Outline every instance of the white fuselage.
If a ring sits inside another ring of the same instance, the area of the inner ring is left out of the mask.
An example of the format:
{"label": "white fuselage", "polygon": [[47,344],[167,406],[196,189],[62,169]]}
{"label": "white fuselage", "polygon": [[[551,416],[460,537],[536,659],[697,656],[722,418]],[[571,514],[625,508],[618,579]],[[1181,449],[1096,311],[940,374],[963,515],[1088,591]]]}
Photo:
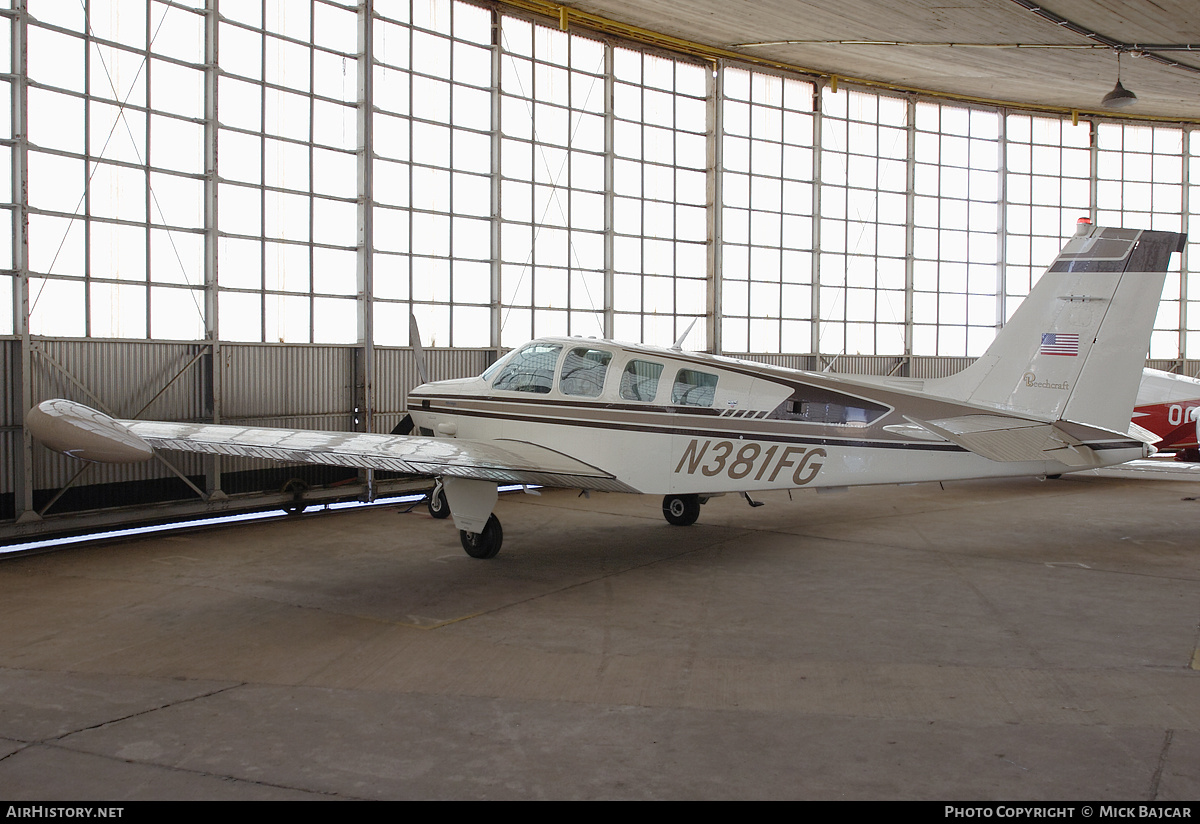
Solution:
{"label": "white fuselage", "polygon": [[[698,354],[587,339],[567,338],[539,340],[511,354],[479,378],[423,384],[410,394],[410,411],[421,434],[493,441],[536,443],[606,471],[634,490],[654,494],[716,493],[1062,473],[1082,468],[1053,461],[992,461],[908,424],[908,415],[926,419],[993,412],[909,389]],[[1111,437],[1093,447],[1102,466],[1145,456],[1144,444],[1107,432]]]}

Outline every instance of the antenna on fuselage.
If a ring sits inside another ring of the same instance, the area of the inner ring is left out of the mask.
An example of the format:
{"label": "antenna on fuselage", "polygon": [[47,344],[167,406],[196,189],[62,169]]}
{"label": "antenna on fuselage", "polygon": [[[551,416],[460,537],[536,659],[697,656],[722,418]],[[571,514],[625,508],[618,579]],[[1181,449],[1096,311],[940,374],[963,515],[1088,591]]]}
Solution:
{"label": "antenna on fuselage", "polygon": [[691,332],[695,324],[699,318],[693,318],[692,322],[682,334],[678,338],[671,347],[672,350],[678,351],[682,351],[682,347],[684,342]]}
{"label": "antenna on fuselage", "polygon": [[422,384],[429,384],[429,377],[424,355],[419,328],[414,314],[410,313],[410,343],[413,348],[416,362],[416,367]]}

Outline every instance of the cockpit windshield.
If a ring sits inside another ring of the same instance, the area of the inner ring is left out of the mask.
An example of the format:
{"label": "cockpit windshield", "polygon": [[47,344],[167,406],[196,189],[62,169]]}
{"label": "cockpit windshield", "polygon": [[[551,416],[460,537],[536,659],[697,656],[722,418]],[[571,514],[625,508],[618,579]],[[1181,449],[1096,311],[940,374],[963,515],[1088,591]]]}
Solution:
{"label": "cockpit windshield", "polygon": [[544,394],[549,393],[553,387],[555,367],[562,349],[561,345],[534,342],[516,351],[505,364],[493,383],[493,389]]}

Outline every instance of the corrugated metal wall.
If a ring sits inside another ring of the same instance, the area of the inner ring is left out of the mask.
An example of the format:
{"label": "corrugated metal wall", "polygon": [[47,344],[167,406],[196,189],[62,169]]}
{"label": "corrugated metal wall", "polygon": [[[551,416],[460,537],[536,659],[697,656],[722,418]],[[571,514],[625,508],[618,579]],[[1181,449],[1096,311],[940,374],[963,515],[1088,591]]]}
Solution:
{"label": "corrugated metal wall", "polygon": [[[205,408],[200,359],[208,348],[198,344],[103,340],[36,340],[31,346],[31,379],[35,402],[58,397],[79,401],[119,418],[135,417],[166,420],[205,420]],[[91,485],[156,479],[172,475],[160,462],[152,461],[141,465],[89,465],[76,483]],[[34,452],[34,490],[56,489],[67,483],[82,468],[79,462],[37,446]],[[179,456],[172,462],[186,474],[200,474],[202,465],[196,456]]]}
{"label": "corrugated metal wall", "polygon": [[[289,345],[222,343],[214,365],[212,346],[207,343],[112,340],[37,339],[30,344],[30,379],[35,403],[57,396],[79,401],[118,417],[203,422],[218,412],[223,423],[346,431],[355,430],[365,389],[362,347],[347,345]],[[0,542],[143,518],[147,495],[154,496],[154,517],[201,515],[207,509],[253,508],[271,504],[267,493],[238,495],[236,500],[206,502],[161,460],[132,465],[87,465],[34,445],[32,485],[35,511],[46,509],[43,521],[17,525],[14,518],[22,503],[15,500],[23,460],[19,380],[20,340],[0,339],[0,362],[8,379],[0,396]],[[374,432],[389,432],[406,412],[407,392],[420,382],[412,349],[375,349]],[[436,379],[478,375],[495,359],[492,350],[432,350],[425,352],[429,370]],[[270,480],[235,483],[240,474],[280,470],[276,463],[246,459],[223,459],[219,468],[227,488],[271,489]],[[199,455],[167,453],[171,465],[203,491],[210,459]],[[366,486],[349,482],[336,491],[343,498],[366,495]],[[104,490],[100,505],[86,490]],[[69,495],[55,501],[56,494],[69,484]]]}
{"label": "corrugated metal wall", "polygon": [[[390,432],[399,422],[407,410],[407,392],[420,383],[414,354],[411,349],[377,349],[375,369],[375,431]],[[458,350],[434,349],[425,351],[426,366],[431,380],[479,375],[496,359],[493,350],[477,349],[462,349]]]}
{"label": "corrugated metal wall", "polygon": [[3,387],[0,391],[0,523],[11,516],[8,496],[15,494],[15,479],[21,460],[21,441],[20,416],[18,412],[20,397],[20,382],[14,379],[18,374],[19,341],[9,339],[0,339],[0,367],[3,371]]}

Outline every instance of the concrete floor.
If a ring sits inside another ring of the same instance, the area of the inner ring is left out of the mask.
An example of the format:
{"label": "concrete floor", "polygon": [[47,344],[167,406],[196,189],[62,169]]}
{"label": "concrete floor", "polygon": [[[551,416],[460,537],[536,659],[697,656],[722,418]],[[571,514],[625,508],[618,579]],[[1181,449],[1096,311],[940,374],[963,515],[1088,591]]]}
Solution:
{"label": "concrete floor", "polygon": [[0,562],[0,792],[6,800],[540,798],[1088,799],[1189,800],[1200,793],[1200,479],[1172,482],[1077,476],[1056,481],[965,482],[765,496],[768,506],[752,510],[736,496],[713,500],[693,527],[669,527],[655,498],[563,492],[501,496],[506,546],[492,562],[466,558],[450,523],[393,507],[337,512],[96,545]]}

